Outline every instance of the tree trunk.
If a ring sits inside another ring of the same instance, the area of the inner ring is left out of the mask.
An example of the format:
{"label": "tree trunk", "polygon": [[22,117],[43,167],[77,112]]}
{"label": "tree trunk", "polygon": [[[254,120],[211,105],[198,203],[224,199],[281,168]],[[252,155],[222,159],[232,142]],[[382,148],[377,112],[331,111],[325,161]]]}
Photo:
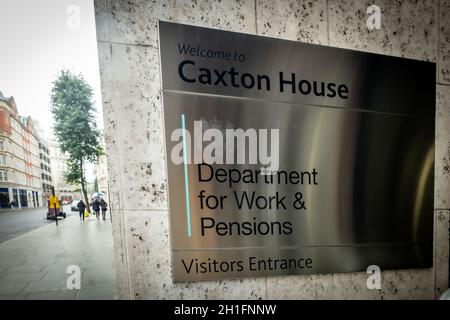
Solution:
{"label": "tree trunk", "polygon": [[91,213],[89,199],[87,194],[86,185],[84,174],[83,160],[80,161],[81,169],[81,184],[83,196],[85,201],[86,207],[89,213]]}

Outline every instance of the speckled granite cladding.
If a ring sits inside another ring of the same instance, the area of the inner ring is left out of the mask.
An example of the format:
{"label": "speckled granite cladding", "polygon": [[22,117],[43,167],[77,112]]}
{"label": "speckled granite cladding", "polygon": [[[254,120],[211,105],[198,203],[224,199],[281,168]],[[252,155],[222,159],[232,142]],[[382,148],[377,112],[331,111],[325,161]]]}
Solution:
{"label": "speckled granite cladding", "polygon": [[370,0],[329,0],[329,28],[330,46],[361,50],[375,53],[399,56],[437,62],[437,48],[438,30],[437,21],[438,11],[437,0],[398,1],[386,0],[375,2],[381,9],[382,14],[380,30],[369,30],[366,25],[367,18],[366,9],[370,5],[375,3]]}
{"label": "speckled granite cladding", "polygon": [[96,0],[95,2],[94,0],[94,5],[96,21],[96,28],[97,40],[100,41],[108,41],[109,39],[108,25],[107,16],[107,0]]}
{"label": "speckled granite cladding", "polygon": [[429,299],[434,296],[434,292],[432,283],[434,283],[434,273],[427,269],[420,269],[418,270],[390,270],[382,272],[381,283],[381,290],[371,290],[367,289],[366,283],[368,275],[365,273],[349,273],[297,276],[291,276],[271,278],[267,277],[268,295],[268,299],[412,299]]}
{"label": "speckled granite cladding", "polygon": [[436,112],[436,125],[435,156],[435,209],[445,209],[450,208],[450,86],[437,85]]}
{"label": "speckled granite cladding", "polygon": [[288,1],[256,0],[257,34],[291,40],[295,40],[309,43],[324,44],[328,44],[327,21],[326,0],[313,1],[307,0],[296,1],[294,0]]}
{"label": "speckled granite cladding", "polygon": [[449,233],[450,209],[445,210],[435,210],[435,255],[434,259],[435,263],[434,266],[436,270],[435,283],[435,298],[439,298],[448,287],[449,267],[449,252],[450,248],[449,241]]}
{"label": "speckled granite cladding", "polygon": [[183,1],[167,0],[144,1],[146,0],[111,0],[108,9],[110,13],[108,22],[111,41],[122,43],[128,43],[157,46],[157,23],[158,19],[217,28],[230,31],[255,32],[254,2],[245,0],[239,1],[228,1],[190,0]]}
{"label": "speckled granite cladding", "polygon": [[116,158],[118,151],[116,123],[115,119],[116,115],[113,105],[113,84],[111,68],[111,64],[110,43],[98,43],[98,49],[100,73],[102,93],[104,129],[104,133],[106,149],[107,162],[109,177],[109,206],[113,209],[122,209],[120,198],[121,194],[121,188],[119,163]]}
{"label": "speckled granite cladding", "polygon": [[440,21],[439,30],[440,30],[439,37],[439,55],[438,74],[440,83],[450,84],[450,0],[440,0],[440,6],[439,10],[440,14],[439,21]]}
{"label": "speckled granite cladding", "polygon": [[302,299],[432,299],[439,296],[445,289],[448,276],[448,224],[450,208],[450,184],[448,175],[450,144],[450,86],[437,85],[435,206],[442,210],[435,210],[435,267],[431,269],[383,271],[381,290],[368,290],[366,285],[367,276],[365,272],[264,278],[172,284],[171,272],[169,234],[166,187],[161,95],[156,24],[158,19],[289,39],[439,62],[438,75],[440,83],[449,83],[450,44],[448,17],[450,13],[448,1],[376,1],[383,11],[382,30],[368,31],[366,27],[366,8],[370,1],[328,0],[270,1],[266,0],[244,1],[195,1],[95,0],[95,4],[106,144],[110,190],[119,297],[123,299]]}
{"label": "speckled granite cladding", "polygon": [[106,148],[105,152],[107,157],[107,166],[109,182],[108,186],[109,196],[109,205],[111,212],[113,235],[115,254],[115,261],[117,273],[117,277],[118,299],[129,299],[130,286],[128,280],[128,262],[126,245],[125,240],[125,229],[123,225],[123,214],[121,196],[122,192],[120,174],[121,167],[119,161],[118,145],[117,140],[118,133],[116,125],[116,113],[114,107],[114,93],[111,63],[111,45],[108,43],[98,43],[99,64],[102,92],[104,131]]}
{"label": "speckled granite cladding", "polygon": [[265,278],[251,279],[244,279],[228,281],[185,283],[172,284],[171,274],[169,228],[168,211],[134,211],[125,215],[126,223],[125,227],[128,247],[130,271],[131,297],[135,299],[248,299],[265,299]]}
{"label": "speckled granite cladding", "polygon": [[122,210],[111,209],[112,220],[113,234],[114,247],[115,251],[115,261],[117,276],[117,283],[118,299],[130,299],[130,287],[128,275],[129,266],[127,245],[125,236],[124,215]]}
{"label": "speckled granite cladding", "polygon": [[122,203],[125,210],[157,209],[167,209],[166,194],[165,163],[162,123],[162,110],[158,60],[158,50],[151,47],[135,46],[112,43],[111,48],[112,72],[114,80],[114,105],[116,116],[117,145],[121,170]]}

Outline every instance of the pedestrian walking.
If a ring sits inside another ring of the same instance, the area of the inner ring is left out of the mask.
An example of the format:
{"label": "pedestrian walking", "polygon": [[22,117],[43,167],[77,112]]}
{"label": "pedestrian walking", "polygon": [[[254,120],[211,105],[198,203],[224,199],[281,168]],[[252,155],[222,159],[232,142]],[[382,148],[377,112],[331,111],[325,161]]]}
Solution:
{"label": "pedestrian walking", "polygon": [[100,201],[96,198],[93,203],[93,209],[95,213],[98,220],[99,220],[100,216]]}
{"label": "pedestrian walking", "polygon": [[108,205],[106,201],[102,198],[100,202],[101,209],[102,213],[102,217],[105,222],[106,219],[106,215],[107,207]]}
{"label": "pedestrian walking", "polygon": [[77,205],[78,211],[79,209],[80,220],[85,221],[85,212],[86,206],[84,202],[82,201],[84,200],[80,200]]}

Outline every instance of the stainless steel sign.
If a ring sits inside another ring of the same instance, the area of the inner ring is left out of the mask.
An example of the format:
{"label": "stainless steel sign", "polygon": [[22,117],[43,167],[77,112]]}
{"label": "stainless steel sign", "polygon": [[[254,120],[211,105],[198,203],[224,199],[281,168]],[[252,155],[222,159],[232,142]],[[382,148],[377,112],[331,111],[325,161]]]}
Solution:
{"label": "stainless steel sign", "polygon": [[[272,275],[365,271],[369,265],[377,265],[382,269],[432,267],[434,161],[435,65],[431,63],[184,25],[159,22],[169,203],[173,277],[175,282]],[[207,153],[213,161],[203,159]]]}

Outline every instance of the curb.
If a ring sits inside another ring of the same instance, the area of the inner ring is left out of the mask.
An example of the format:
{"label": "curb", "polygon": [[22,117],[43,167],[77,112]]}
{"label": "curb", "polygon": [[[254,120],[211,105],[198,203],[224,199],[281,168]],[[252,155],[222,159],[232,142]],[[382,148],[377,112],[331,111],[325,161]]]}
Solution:
{"label": "curb", "polygon": [[34,210],[44,209],[47,208],[43,206],[41,207],[26,208],[8,209],[0,209],[0,214],[4,213],[19,212],[29,211]]}

